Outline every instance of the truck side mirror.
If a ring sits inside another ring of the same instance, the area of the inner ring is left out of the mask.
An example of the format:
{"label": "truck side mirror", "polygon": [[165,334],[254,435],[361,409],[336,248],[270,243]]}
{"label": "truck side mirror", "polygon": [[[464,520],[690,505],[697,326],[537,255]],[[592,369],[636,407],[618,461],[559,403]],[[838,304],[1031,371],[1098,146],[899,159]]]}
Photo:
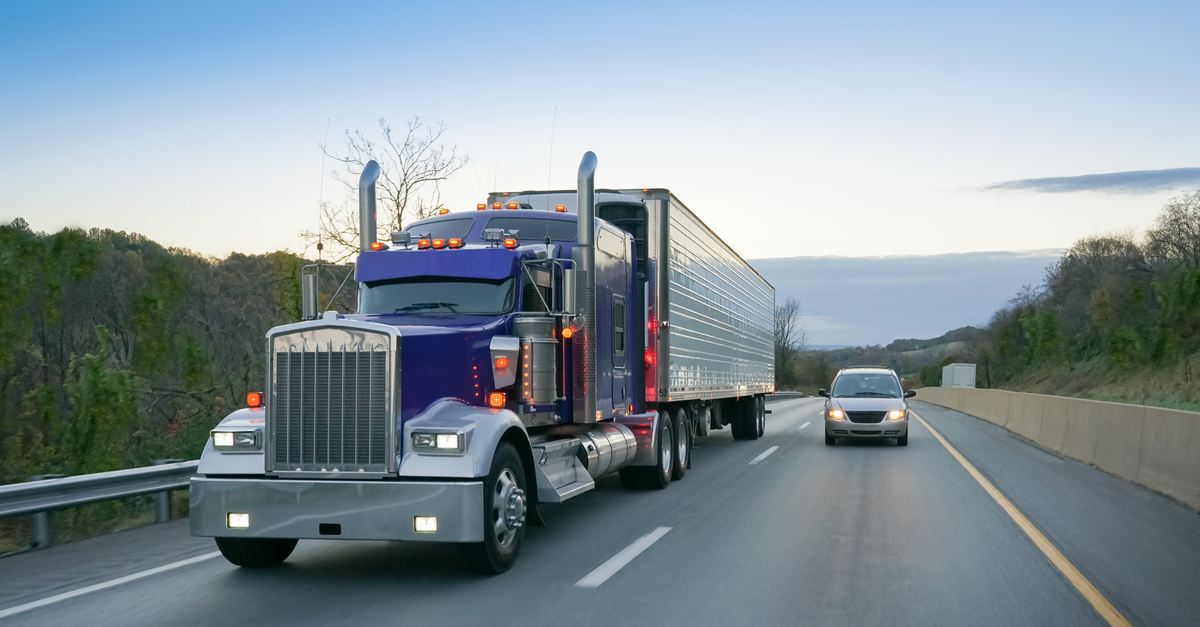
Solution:
{"label": "truck side mirror", "polygon": [[569,314],[575,314],[577,302],[576,285],[576,270],[571,268],[564,268],[563,271],[561,290],[562,306],[562,313]]}
{"label": "truck side mirror", "polygon": [[914,390],[909,390],[904,393],[904,398],[911,398],[916,396],[916,391]]}
{"label": "truck side mirror", "polygon": [[823,388],[818,390],[818,396],[829,398],[829,393],[825,388],[824,390]]}
{"label": "truck side mirror", "polygon": [[316,319],[318,315],[317,311],[318,307],[317,284],[317,278],[315,274],[304,274],[302,278],[302,320],[311,320]]}

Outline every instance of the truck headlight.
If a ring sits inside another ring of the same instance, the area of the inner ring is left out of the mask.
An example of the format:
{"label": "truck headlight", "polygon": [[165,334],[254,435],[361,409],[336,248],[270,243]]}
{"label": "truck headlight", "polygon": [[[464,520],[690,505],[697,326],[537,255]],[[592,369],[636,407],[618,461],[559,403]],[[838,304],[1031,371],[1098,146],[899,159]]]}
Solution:
{"label": "truck headlight", "polygon": [[464,436],[461,432],[451,433],[436,433],[414,432],[412,436],[412,443],[414,451],[423,452],[448,453],[461,453],[464,449]]}
{"label": "truck headlight", "polygon": [[257,450],[260,446],[258,431],[213,431],[212,435],[214,448],[228,450]]}

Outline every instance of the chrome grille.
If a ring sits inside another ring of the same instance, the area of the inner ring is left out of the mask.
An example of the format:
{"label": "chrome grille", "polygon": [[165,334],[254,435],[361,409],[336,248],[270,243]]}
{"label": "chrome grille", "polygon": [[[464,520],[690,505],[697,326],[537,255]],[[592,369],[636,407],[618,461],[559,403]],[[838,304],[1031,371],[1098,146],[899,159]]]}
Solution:
{"label": "chrome grille", "polygon": [[878,423],[883,421],[887,413],[886,411],[847,411],[846,414],[850,421],[856,423]]}
{"label": "chrome grille", "polygon": [[[374,334],[342,334],[323,329],[317,342],[314,337],[276,337],[273,341],[273,381],[270,409],[273,470],[277,472],[388,472],[391,446],[389,438],[390,381],[394,380],[387,338]],[[336,339],[326,339],[331,335],[344,335]]]}

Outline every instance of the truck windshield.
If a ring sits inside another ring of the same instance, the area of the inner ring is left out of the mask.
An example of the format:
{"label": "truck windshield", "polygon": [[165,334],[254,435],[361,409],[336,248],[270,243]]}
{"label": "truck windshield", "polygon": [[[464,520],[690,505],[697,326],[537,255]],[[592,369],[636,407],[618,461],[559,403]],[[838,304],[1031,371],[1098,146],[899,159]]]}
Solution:
{"label": "truck windshield", "polygon": [[572,241],[576,239],[577,233],[576,223],[573,221],[536,218],[516,217],[497,217],[490,219],[485,228],[499,228],[511,231],[519,231],[518,238],[522,240],[530,240],[543,241],[545,236],[549,235],[552,241]]}
{"label": "truck windshield", "polygon": [[497,315],[509,312],[515,304],[514,278],[510,277],[496,281],[442,277],[418,277],[363,283],[360,292],[360,312],[366,314],[421,313]]}
{"label": "truck windshield", "polygon": [[836,397],[882,397],[897,398],[901,397],[900,387],[894,377],[886,373],[845,373],[836,379],[831,396]]}
{"label": "truck windshield", "polygon": [[432,220],[415,223],[404,229],[404,232],[413,234],[414,238],[419,234],[427,234],[430,238],[437,239],[464,238],[470,230],[475,218],[456,218],[452,219]]}

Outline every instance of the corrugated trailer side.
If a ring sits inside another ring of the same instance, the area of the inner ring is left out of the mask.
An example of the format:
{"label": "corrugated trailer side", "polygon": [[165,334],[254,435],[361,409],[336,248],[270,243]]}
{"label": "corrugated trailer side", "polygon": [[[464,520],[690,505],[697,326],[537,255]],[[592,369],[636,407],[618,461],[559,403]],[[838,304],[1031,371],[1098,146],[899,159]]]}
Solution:
{"label": "corrugated trailer side", "polygon": [[666,262],[659,276],[665,275],[660,311],[669,324],[660,340],[659,351],[666,354],[666,399],[660,387],[659,401],[672,401],[737,397],[774,392],[774,359],[773,330],[775,299],[774,288],[672,194],[668,195],[665,233],[659,235]]}

